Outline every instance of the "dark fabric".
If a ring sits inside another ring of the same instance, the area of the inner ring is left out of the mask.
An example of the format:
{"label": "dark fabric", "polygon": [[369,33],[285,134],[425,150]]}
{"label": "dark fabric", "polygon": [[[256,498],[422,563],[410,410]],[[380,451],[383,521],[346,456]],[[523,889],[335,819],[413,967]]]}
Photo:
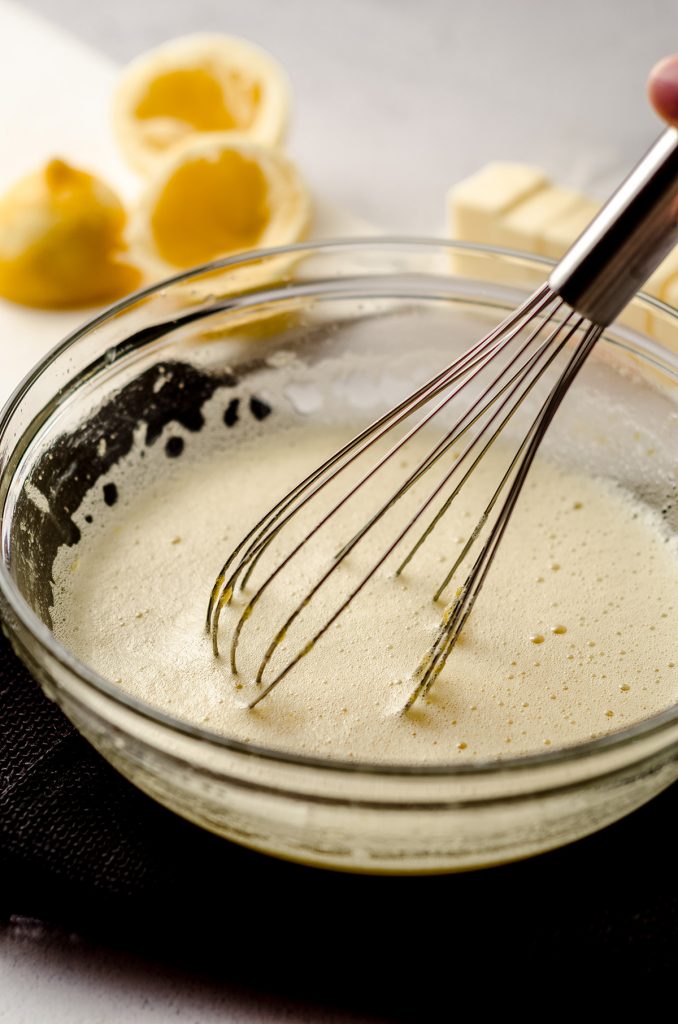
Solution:
{"label": "dark fabric", "polygon": [[[604,981],[603,968],[626,978],[672,977],[678,964],[678,895],[675,878],[677,786],[609,829],[569,847],[531,860],[485,871],[442,877],[398,878],[341,875],[283,863],[241,849],[183,822],[133,789],[78,736],[56,707],[48,702],[3,639],[0,643],[0,915],[28,915],[154,959],[289,997],[297,996],[397,1019],[419,1019],[454,1003],[454,987],[473,974],[492,983],[544,969],[550,977],[583,976]],[[386,953],[391,967],[380,967]]]}

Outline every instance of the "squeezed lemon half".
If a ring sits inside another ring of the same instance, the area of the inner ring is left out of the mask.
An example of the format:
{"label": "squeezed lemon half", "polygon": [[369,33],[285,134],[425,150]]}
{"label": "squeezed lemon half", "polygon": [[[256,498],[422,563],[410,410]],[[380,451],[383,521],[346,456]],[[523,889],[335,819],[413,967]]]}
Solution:
{"label": "squeezed lemon half", "polygon": [[[124,73],[116,96],[114,121],[118,139],[130,162],[149,176],[127,233],[127,215],[117,196],[101,180],[58,159],[15,185],[0,202],[0,296],[34,307],[59,308],[101,304],[133,291],[138,286],[215,259],[251,249],[290,244],[305,237],[312,210],[308,191],[292,162],[277,147],[287,127],[290,91],[286,75],[274,60],[256,46],[229,36],[210,34],[178,38],[140,57]],[[290,256],[258,267],[252,264],[210,274],[210,287],[218,281],[219,291],[249,286],[285,272]]]}
{"label": "squeezed lemon half", "polygon": [[290,88],[285,73],[275,60],[257,46],[229,35],[199,34],[173,40],[137,58],[124,70],[114,101],[114,126],[121,148],[132,166],[143,174],[152,173],[160,158],[176,143],[195,133],[232,131],[266,145],[278,145],[285,135],[290,107]]}
{"label": "squeezed lemon half", "polygon": [[125,259],[124,231],[127,218],[121,202],[111,189],[94,175],[75,168],[60,159],[53,159],[39,171],[20,180],[0,200],[0,295],[17,303],[44,308],[65,308],[91,305],[113,300],[135,289],[140,283],[141,273]]}
{"label": "squeezed lemon half", "polygon": [[265,147],[232,133],[204,133],[190,138],[170,153],[149,184],[136,212],[131,233],[135,252],[150,276],[166,275],[225,256],[255,248],[289,244],[303,238],[310,224],[311,206],[308,190],[295,167],[280,150]]}

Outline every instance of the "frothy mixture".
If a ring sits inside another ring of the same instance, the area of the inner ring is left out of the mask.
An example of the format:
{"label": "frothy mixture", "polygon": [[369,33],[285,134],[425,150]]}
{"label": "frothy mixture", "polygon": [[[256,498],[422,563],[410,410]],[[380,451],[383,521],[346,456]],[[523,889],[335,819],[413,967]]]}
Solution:
{"label": "frothy mixture", "polygon": [[[236,612],[225,614],[221,639],[223,657],[215,659],[203,625],[209,589],[226,555],[268,507],[346,438],[346,433],[323,426],[313,429],[270,430],[227,453],[171,459],[143,488],[124,487],[121,500],[88,526],[85,506],[80,510],[83,538],[76,548],[61,548],[55,564],[54,627],[57,637],[87,663],[136,696],[175,715],[244,741],[315,756],[398,763],[449,762],[533,753],[585,741],[628,726],[672,705],[678,695],[676,612],[678,608],[678,552],[656,516],[607,483],[537,460],[471,619],[428,698],[406,715],[399,713],[411,687],[413,671],[435,634],[444,607],[430,598],[469,536],[479,511],[483,487],[500,473],[492,452],[434,536],[397,580],[390,562],[318,644],[255,710],[244,708],[256,666],[281,617],[318,577],[329,555],[365,518],[366,508],[357,501],[332,536],[310,548],[247,623],[242,635],[239,678],[230,675],[227,652]],[[349,583],[383,550],[384,533],[371,538],[331,580],[305,626],[284,641],[287,657],[308,637],[316,616],[337,606]],[[400,481],[406,468],[399,459],[378,480],[383,495]],[[413,465],[429,447],[418,441],[405,460]]]}

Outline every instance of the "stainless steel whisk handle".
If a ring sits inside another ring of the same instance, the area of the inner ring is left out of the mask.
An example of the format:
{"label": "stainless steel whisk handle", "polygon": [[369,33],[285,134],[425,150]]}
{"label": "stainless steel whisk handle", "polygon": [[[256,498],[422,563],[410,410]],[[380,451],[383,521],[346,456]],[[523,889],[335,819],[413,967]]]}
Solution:
{"label": "stainless steel whisk handle", "polygon": [[578,313],[598,325],[607,326],[624,308],[678,241],[678,129],[669,127],[658,139],[564,256],[549,278],[549,286]]}

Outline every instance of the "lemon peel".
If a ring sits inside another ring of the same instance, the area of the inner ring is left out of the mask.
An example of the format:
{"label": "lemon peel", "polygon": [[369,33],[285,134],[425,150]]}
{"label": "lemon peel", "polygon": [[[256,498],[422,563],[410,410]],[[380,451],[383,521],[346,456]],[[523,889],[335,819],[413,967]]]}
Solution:
{"label": "lemon peel", "polygon": [[195,265],[252,249],[286,245],[301,240],[307,232],[311,218],[311,202],[308,190],[293,163],[279,150],[257,144],[247,138],[226,132],[192,136],[168,155],[141,198],[131,226],[131,237],[136,256],[150,277],[166,276]]}
{"label": "lemon peel", "polygon": [[124,259],[126,215],[124,208],[114,192],[94,175],[73,167],[61,159],[52,159],[40,170],[21,179],[0,200],[0,295],[17,303],[41,308],[66,308],[98,304],[115,299],[135,289],[142,279],[139,270]]}
{"label": "lemon peel", "polygon": [[149,175],[170,148],[193,134],[204,132],[232,131],[265,145],[279,145],[288,125],[291,91],[285,71],[266,51],[244,40],[228,35],[204,33],[175,39],[141,55],[124,70],[114,98],[113,124],[121,149],[131,165],[142,174]]}

